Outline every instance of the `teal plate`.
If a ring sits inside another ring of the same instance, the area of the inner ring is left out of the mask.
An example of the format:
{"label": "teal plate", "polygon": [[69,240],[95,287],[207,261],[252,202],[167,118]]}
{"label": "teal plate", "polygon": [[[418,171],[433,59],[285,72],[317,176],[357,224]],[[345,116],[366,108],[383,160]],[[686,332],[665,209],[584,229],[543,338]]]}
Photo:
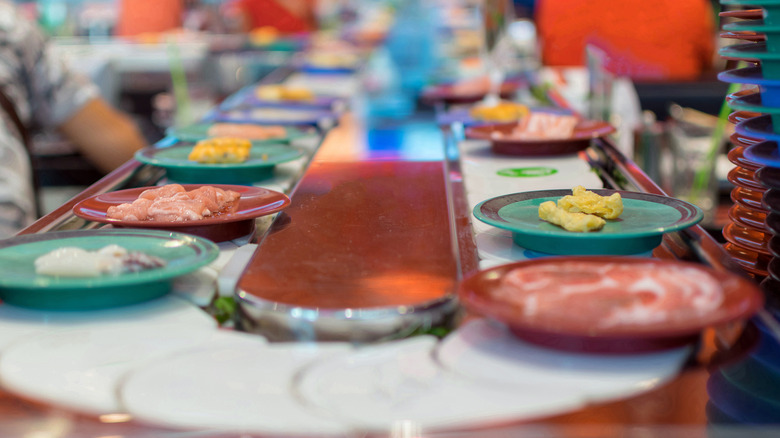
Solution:
{"label": "teal plate", "polygon": [[564,255],[620,255],[639,254],[653,250],[660,244],[664,233],[676,231],[695,225],[703,219],[703,212],[696,206],[674,198],[644,193],[603,189],[590,190],[605,197],[618,191],[623,199],[624,211],[617,220],[609,220],[602,230],[588,233],[569,232],[538,217],[538,206],[545,201],[556,201],[562,197],[571,194],[571,190],[562,189],[527,192],[505,195],[483,201],[474,208],[476,218],[493,226],[511,231],[515,243],[523,248],[547,254]]}
{"label": "teal plate", "polygon": [[265,144],[253,142],[249,159],[241,163],[217,164],[208,164],[191,161],[187,158],[195,145],[189,144],[160,148],[151,147],[140,150],[134,155],[138,161],[165,169],[167,178],[171,181],[182,183],[215,184],[249,184],[267,179],[273,176],[274,167],[278,164],[295,160],[303,156],[303,151],[293,147],[281,144]]}
{"label": "teal plate", "polygon": [[[172,127],[167,129],[166,134],[181,141],[191,142],[195,142],[212,137],[207,133],[214,123],[201,123],[178,128]],[[286,136],[261,140],[253,140],[253,142],[258,144],[267,143],[289,142],[301,138],[317,134],[309,127],[285,126]]]}
{"label": "teal plate", "polygon": [[[209,240],[185,234],[151,230],[140,230],[102,229],[97,230],[69,231],[24,235],[0,241],[0,299],[7,303],[24,307],[54,310],[85,310],[117,307],[147,301],[167,294],[175,277],[189,273],[215,260],[219,252],[218,247]],[[61,247],[74,246],[93,251],[110,244],[115,244],[132,251],[139,251],[164,259],[168,263],[165,267],[132,273],[94,277],[70,278],[39,275],[35,273],[34,260],[40,256]]]}

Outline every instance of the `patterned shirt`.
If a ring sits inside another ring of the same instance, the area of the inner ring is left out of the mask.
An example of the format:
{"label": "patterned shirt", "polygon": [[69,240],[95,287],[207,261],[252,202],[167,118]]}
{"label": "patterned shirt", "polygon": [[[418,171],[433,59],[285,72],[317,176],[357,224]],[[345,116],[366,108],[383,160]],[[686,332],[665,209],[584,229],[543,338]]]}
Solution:
{"label": "patterned shirt", "polygon": [[[46,38],[34,23],[24,18],[12,3],[0,1],[0,87],[13,103],[23,123],[29,128],[55,128],[72,116],[88,101],[98,96],[98,90],[88,79],[68,69],[67,65],[53,53]],[[26,150],[10,119],[4,115],[0,124],[0,238],[11,236],[35,220],[35,204],[29,158]]]}

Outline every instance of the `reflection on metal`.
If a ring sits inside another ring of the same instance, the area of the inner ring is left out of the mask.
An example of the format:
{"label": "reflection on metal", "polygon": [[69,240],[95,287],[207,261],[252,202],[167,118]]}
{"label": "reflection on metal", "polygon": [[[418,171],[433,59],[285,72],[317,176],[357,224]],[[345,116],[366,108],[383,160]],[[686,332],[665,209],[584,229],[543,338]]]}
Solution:
{"label": "reflection on metal", "polygon": [[291,205],[269,231],[239,282],[239,324],[242,329],[261,333],[272,340],[343,340],[365,342],[401,336],[448,323],[457,308],[454,295],[458,274],[452,242],[442,162],[356,161],[352,162],[317,162],[311,166],[293,195]]}

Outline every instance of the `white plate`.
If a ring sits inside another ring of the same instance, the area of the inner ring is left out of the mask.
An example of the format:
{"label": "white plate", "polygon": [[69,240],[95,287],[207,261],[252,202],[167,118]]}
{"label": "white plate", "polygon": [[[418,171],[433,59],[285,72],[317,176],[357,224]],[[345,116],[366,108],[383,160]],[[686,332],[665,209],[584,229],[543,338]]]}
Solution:
{"label": "white plate", "polygon": [[505,421],[525,420],[564,412],[582,407],[585,400],[569,393],[540,385],[528,386],[525,391],[481,384],[446,371],[436,364],[432,355],[437,340],[428,336],[411,339],[367,347],[353,353],[340,355],[314,364],[302,373],[297,389],[303,398],[323,412],[327,412],[361,430],[386,432],[401,430],[435,429],[477,426]]}
{"label": "white plate", "polygon": [[88,326],[70,330],[60,330],[29,337],[9,346],[0,358],[0,382],[5,389],[28,398],[66,407],[73,410],[97,415],[122,412],[117,395],[117,387],[124,374],[136,367],[159,359],[173,353],[205,345],[240,345],[244,348],[263,348],[266,342],[262,337],[235,332],[218,330],[212,327],[196,328],[189,324],[145,323],[140,321],[136,324],[96,327]]}
{"label": "white plate", "polygon": [[600,401],[628,396],[653,389],[676,375],[690,353],[688,347],[658,353],[627,355],[606,355],[571,353],[537,347],[517,339],[502,326],[480,319],[464,325],[442,341],[436,352],[437,359],[450,370],[475,381],[520,390],[532,386],[564,387],[574,394],[578,394],[590,401]]}
{"label": "white plate", "polygon": [[136,418],[147,423],[170,427],[189,429],[206,429],[275,435],[293,434],[307,436],[333,434],[343,435],[349,432],[345,426],[306,408],[292,391],[292,381],[301,367],[329,355],[350,350],[350,345],[338,343],[312,344],[283,344],[270,344],[263,349],[252,349],[216,346],[191,351],[167,358],[130,373],[120,388],[120,396],[125,407]]}
{"label": "white plate", "polygon": [[157,299],[139,304],[109,309],[84,311],[47,311],[17,307],[5,304],[0,305],[0,354],[8,345],[25,337],[53,330],[63,330],[86,327],[96,331],[119,325],[149,325],[163,322],[185,325],[195,328],[216,328],[217,324],[215,319],[199,308],[183,299],[172,296],[164,296]]}

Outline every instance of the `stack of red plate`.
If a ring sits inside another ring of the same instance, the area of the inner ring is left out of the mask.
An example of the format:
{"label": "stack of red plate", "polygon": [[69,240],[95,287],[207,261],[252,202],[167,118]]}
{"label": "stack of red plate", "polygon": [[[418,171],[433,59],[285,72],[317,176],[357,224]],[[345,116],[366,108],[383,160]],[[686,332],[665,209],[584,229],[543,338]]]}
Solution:
{"label": "stack of red plate", "polygon": [[735,148],[727,156],[736,167],[728,174],[728,179],[735,187],[730,194],[734,204],[729,211],[730,223],[722,230],[727,243],[724,247],[744,269],[762,282],[765,290],[776,289],[780,275],[780,237],[775,237],[780,231],[780,160],[763,157],[755,152],[759,150],[780,154],[776,142],[780,137],[780,63],[777,55],[780,50],[777,24],[780,17],[780,3],[774,1],[720,0],[723,5],[758,5],[761,9],[747,9],[724,12],[720,16],[740,19],[723,25],[721,37],[742,40],[737,44],[729,45],[719,50],[723,58],[756,64],[755,66],[725,71],[719,74],[719,78],[726,82],[752,85],[752,87],[727,96],[727,104],[736,111],[728,118],[736,125],[736,133],[730,137]]}
{"label": "stack of red plate", "polygon": [[[766,189],[756,176],[756,172],[763,166],[748,159],[744,155],[745,148],[763,140],[735,133],[731,137],[731,141],[734,147],[729,151],[728,158],[736,166],[728,173],[728,179],[735,187],[731,193],[731,198],[734,203],[728,213],[730,221],[723,229],[723,235],[727,242],[725,248],[732,257],[744,270],[757,279],[762,279],[768,275],[768,264],[772,257],[768,247],[768,243],[772,235],[764,223],[768,212],[762,203],[763,195]],[[732,123],[736,123],[759,114],[742,111],[738,111],[731,114],[729,119]]]}

